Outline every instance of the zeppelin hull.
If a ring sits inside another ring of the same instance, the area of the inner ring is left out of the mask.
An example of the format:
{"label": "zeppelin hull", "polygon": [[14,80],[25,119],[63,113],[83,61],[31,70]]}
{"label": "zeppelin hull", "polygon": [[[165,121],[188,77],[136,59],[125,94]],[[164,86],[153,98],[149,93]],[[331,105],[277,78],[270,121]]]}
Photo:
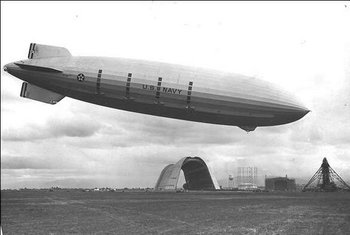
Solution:
{"label": "zeppelin hull", "polygon": [[[95,104],[139,113],[199,122],[238,126],[248,131],[254,130],[258,126],[268,126],[284,124],[295,121],[303,117],[309,111],[301,105],[291,96],[258,79],[235,74],[156,62],[114,58],[92,57],[74,57],[64,48],[35,44],[31,44],[28,60],[20,61],[5,65],[4,70],[32,85],[23,84],[24,88],[32,87],[31,91],[40,91],[38,95],[32,94],[22,96],[53,104],[66,96]],[[52,102],[52,94],[61,97]],[[49,93],[49,97],[42,97]]]}
{"label": "zeppelin hull", "polygon": [[[131,73],[126,73],[124,77],[112,74],[105,74],[101,71],[94,74],[92,73],[77,71],[66,71],[62,73],[53,73],[45,71],[38,73],[34,71],[18,69],[14,75],[28,82],[52,91],[66,96],[95,104],[123,110],[164,117],[200,122],[226,125],[249,126],[267,126],[284,124],[293,121],[302,117],[304,115],[292,113],[294,111],[288,109],[289,106],[282,103],[269,103],[268,100],[251,100],[240,97],[236,97],[226,91],[197,87],[193,81],[189,81],[187,85],[166,82],[165,78],[156,78],[153,80],[141,79],[133,77]],[[76,77],[81,74],[85,77],[80,80]]]}

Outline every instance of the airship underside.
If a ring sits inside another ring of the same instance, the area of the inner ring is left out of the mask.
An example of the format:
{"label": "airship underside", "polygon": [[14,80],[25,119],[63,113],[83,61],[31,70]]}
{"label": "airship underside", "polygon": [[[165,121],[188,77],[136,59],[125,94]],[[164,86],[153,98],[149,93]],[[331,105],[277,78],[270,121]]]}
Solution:
{"label": "airship underside", "polygon": [[251,131],[260,126],[269,126],[285,124],[295,121],[310,112],[290,95],[261,80],[236,74],[170,64],[128,59],[96,57],[79,57],[73,56],[64,48],[31,43],[28,59],[4,65],[4,70],[16,77],[25,81],[22,85],[21,96],[52,104],[59,102],[65,96],[99,105],[135,112],[159,116],[206,123],[238,126],[247,131]]}

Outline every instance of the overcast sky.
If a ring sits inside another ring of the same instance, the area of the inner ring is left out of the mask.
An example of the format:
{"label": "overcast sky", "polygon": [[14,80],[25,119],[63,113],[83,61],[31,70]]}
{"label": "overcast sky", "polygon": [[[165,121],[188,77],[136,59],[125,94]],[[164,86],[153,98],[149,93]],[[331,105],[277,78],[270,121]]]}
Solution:
{"label": "overcast sky", "polygon": [[174,163],[184,156],[199,156],[206,161],[217,179],[225,179],[240,166],[258,166],[261,185],[265,176],[290,176],[302,183],[308,180],[316,172],[325,156],[333,168],[349,183],[350,179],[350,5],[346,2],[167,2],[77,2],[1,2],[1,66],[7,63],[26,58],[30,42],[66,47],[74,55],[88,55],[133,58],[204,67],[255,76],[273,83],[294,94],[312,111],[299,121],[282,126],[259,128],[249,134],[236,127],[197,123],[138,114],[94,105],[66,97],[56,105],[50,105],[19,97],[22,81],[1,71],[1,188],[38,187],[153,187],[161,171],[167,164]]}

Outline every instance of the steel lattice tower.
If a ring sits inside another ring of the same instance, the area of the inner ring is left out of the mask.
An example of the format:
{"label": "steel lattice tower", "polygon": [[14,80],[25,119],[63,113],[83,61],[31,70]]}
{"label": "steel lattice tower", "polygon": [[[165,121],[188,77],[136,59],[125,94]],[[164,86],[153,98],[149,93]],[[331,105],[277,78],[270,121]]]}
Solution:
{"label": "steel lattice tower", "polygon": [[346,184],[344,180],[332,169],[328,162],[326,158],[324,158],[320,168],[317,171],[305,186],[304,185],[303,191],[331,191],[346,190],[350,190],[350,186]]}

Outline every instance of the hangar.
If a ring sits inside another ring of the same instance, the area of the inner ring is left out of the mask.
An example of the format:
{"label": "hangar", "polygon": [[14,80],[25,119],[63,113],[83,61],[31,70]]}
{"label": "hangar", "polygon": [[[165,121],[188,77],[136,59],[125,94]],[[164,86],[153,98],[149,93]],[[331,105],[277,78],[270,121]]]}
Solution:
{"label": "hangar", "polygon": [[286,177],[279,177],[269,178],[265,178],[265,189],[271,191],[296,191],[296,186],[295,179],[291,179],[287,178],[287,174]]}
{"label": "hangar", "polygon": [[214,190],[219,189],[218,183],[211,173],[205,162],[199,157],[184,157],[174,164],[167,165],[162,171],[159,177],[155,186],[155,190],[177,190],[177,185],[180,175],[181,170],[183,171],[186,183],[184,185],[184,189],[193,190]]}

